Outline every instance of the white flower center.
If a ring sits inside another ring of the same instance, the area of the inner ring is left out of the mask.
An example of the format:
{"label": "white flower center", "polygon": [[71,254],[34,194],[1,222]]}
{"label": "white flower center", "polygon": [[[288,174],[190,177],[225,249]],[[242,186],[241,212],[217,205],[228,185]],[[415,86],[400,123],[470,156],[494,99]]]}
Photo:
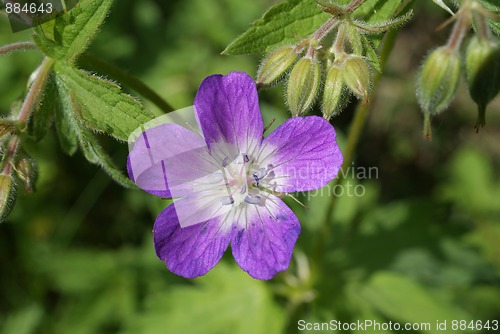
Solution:
{"label": "white flower center", "polygon": [[268,168],[258,168],[253,160],[246,153],[242,153],[233,158],[232,160],[228,157],[224,158],[221,164],[227,195],[221,199],[222,204],[238,206],[243,202],[256,205],[261,203],[262,197],[258,194],[262,191],[259,188],[259,183],[268,173]]}

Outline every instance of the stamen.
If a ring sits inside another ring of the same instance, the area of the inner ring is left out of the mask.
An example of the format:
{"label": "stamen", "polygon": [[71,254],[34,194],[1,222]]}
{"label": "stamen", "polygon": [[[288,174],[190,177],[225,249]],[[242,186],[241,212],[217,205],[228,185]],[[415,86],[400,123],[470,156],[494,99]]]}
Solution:
{"label": "stamen", "polygon": [[227,196],[229,197],[222,197],[221,200],[222,205],[230,205],[234,204],[234,198],[231,196]]}
{"label": "stamen", "polygon": [[247,154],[245,153],[243,153],[243,159],[244,163],[248,163],[249,162],[249,158]]}
{"label": "stamen", "polygon": [[224,168],[228,165],[227,160],[228,162],[228,157],[225,157],[222,162],[222,167],[224,167]]}
{"label": "stamen", "polygon": [[257,188],[259,185],[259,179],[256,174],[257,173],[254,173],[252,174],[254,179],[256,183]]}
{"label": "stamen", "polygon": [[249,194],[244,200],[246,203],[256,205],[261,203],[261,197],[258,195],[253,195]]}
{"label": "stamen", "polygon": [[259,186],[259,181],[264,178],[267,174],[268,170],[266,168],[262,167],[256,172],[252,174],[253,177],[256,182],[256,186]]}

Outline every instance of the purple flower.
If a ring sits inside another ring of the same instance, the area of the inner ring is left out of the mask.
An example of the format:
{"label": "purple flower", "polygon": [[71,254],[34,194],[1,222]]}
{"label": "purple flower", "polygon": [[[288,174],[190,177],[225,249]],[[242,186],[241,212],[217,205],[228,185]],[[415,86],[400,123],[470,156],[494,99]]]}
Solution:
{"label": "purple flower", "polygon": [[336,176],[343,159],[336,141],[335,129],[324,119],[316,116],[290,118],[263,140],[264,127],[258,104],[258,97],[254,81],[245,73],[232,72],[226,76],[214,75],[208,77],[202,82],[194,102],[195,113],[203,137],[177,124],[164,124],[148,129],[139,136],[129,156],[128,167],[130,178],[143,189],[158,196],[178,198],[159,214],[154,225],[154,242],[157,255],[173,273],[188,278],[204,275],[215,266],[231,243],[232,253],[238,265],[256,279],[270,279],[277,273],[287,269],[300,229],[299,220],[277,195],[293,192],[313,190],[324,186]]}

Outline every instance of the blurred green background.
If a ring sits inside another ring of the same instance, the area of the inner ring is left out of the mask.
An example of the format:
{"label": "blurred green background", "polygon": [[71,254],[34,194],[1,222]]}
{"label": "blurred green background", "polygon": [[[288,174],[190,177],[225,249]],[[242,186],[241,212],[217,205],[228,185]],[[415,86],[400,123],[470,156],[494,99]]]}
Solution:
{"label": "blurred green background", "polygon": [[[40,173],[35,194],[20,193],[12,213],[0,227],[0,334],[66,333],[296,333],[298,319],[320,322],[335,319],[345,322],[370,319],[385,322],[427,322],[461,320],[500,320],[500,98],[488,107],[487,126],[475,134],[476,108],[463,84],[452,107],[434,120],[434,142],[425,142],[421,137],[422,117],[416,104],[414,79],[423,55],[446,40],[449,30],[435,31],[448,15],[430,2],[417,1],[415,17],[401,32],[380,84],[357,153],[354,167],[377,167],[378,178],[346,181],[364,186],[364,197],[341,196],[338,200],[320,278],[313,286],[308,275],[308,264],[331,198],[327,192],[302,197],[309,209],[288,201],[299,217],[303,228],[290,269],[269,282],[255,281],[239,269],[228,251],[222,262],[204,277],[188,281],[171,274],[155,256],[151,234],[154,218],[169,203],[139,190],[125,190],[114,184],[97,166],[89,165],[79,152],[72,157],[64,156],[53,133],[39,143],[26,143],[29,153],[38,161]],[[167,1],[155,0],[116,0],[108,19],[88,51],[115,64],[143,80],[177,109],[191,104],[199,84],[206,75],[238,70],[255,75],[259,56],[222,57],[219,52],[275,1],[201,0]],[[12,102],[25,96],[27,80],[42,58],[34,51],[0,57],[0,113],[6,114]],[[261,107],[266,121],[276,117],[280,123],[288,117],[283,101],[283,85],[261,92]],[[6,17],[0,14],[0,44],[29,40],[31,31],[12,34]],[[342,147],[355,109],[353,104],[333,121]],[[102,137],[107,149],[120,165],[124,165],[127,146]]]}

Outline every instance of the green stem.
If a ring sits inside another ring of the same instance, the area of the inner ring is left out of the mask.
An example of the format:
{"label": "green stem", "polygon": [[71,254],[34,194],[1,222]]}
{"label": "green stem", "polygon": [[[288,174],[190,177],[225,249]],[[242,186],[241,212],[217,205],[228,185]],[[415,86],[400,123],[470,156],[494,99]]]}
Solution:
{"label": "green stem", "polygon": [[[334,186],[341,183],[347,174],[347,170],[353,161],[355,151],[367,118],[371,105],[370,103],[362,103],[357,106],[347,140],[346,148],[343,154],[344,160],[341,171],[338,176],[330,185]],[[311,268],[313,279],[319,278],[319,273],[329,236],[332,223],[332,216],[335,210],[337,200],[337,196],[332,196],[326,215],[321,228],[318,234],[318,238],[312,256],[312,261]],[[393,48],[398,31],[390,31],[385,35],[380,56],[382,69],[384,67]],[[376,87],[382,73],[376,72],[373,79],[373,87]],[[375,93],[373,88],[371,95]],[[369,100],[373,100],[371,96]]]}
{"label": "green stem", "polygon": [[463,6],[456,15],[458,17],[453,27],[453,29],[448,41],[447,46],[450,50],[458,51],[460,48],[466,33],[470,29],[471,21],[471,12],[470,7],[468,2],[463,5]]}
{"label": "green stem", "polygon": [[48,79],[50,73],[52,69],[53,61],[51,58],[45,57],[37,71],[36,77],[31,85],[26,97],[21,107],[20,111],[18,115],[17,120],[22,123],[27,123],[30,117],[36,103],[39,102]]}
{"label": "green stem", "polygon": [[346,13],[350,13],[357,9],[359,7],[364,3],[364,0],[354,0],[345,8]]}
{"label": "green stem", "polygon": [[161,110],[165,113],[168,113],[176,110],[171,106],[161,97],[144,83],[126,72],[92,55],[85,53],[79,58],[80,65],[105,74],[128,87],[152,102]]}
{"label": "green stem", "polygon": [[[41,66],[37,70],[35,78],[29,89],[25,99],[22,105],[19,113],[17,117],[17,122],[26,124],[29,120],[36,103],[39,103],[49,76],[53,64],[53,60],[47,57],[43,59]],[[4,158],[5,164],[2,169],[2,173],[9,175],[12,169],[11,162],[15,160],[16,155],[18,151],[20,140],[17,134],[10,138]]]}
{"label": "green stem", "polygon": [[37,47],[35,43],[31,42],[19,42],[15,43],[6,45],[0,47],[0,55],[7,55],[13,52],[22,51],[33,50],[37,49]]}

